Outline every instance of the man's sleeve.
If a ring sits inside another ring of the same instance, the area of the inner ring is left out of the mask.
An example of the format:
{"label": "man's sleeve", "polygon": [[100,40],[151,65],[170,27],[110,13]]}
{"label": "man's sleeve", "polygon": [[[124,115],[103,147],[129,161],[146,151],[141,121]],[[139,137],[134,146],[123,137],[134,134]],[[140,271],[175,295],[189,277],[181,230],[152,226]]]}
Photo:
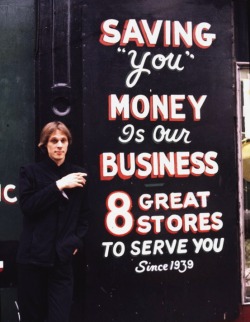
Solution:
{"label": "man's sleeve", "polygon": [[44,187],[39,189],[36,185],[32,171],[29,167],[20,167],[19,184],[19,201],[21,209],[25,215],[33,216],[40,213],[44,212],[61,198],[63,197],[55,182],[51,183]]}

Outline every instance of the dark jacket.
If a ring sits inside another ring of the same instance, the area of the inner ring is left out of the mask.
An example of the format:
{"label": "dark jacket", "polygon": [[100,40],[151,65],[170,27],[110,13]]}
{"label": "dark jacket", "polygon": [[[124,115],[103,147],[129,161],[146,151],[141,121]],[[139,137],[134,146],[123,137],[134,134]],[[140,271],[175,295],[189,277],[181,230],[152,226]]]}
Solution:
{"label": "dark jacket", "polygon": [[82,168],[71,164],[66,161],[59,167],[49,157],[46,160],[25,166],[20,169],[20,193],[19,200],[21,209],[23,213],[23,231],[21,235],[19,248],[17,258],[17,262],[26,264],[31,263],[43,266],[52,266],[57,258],[62,262],[67,262],[72,258],[74,250],[78,249],[82,246],[82,242],[87,230],[87,216],[89,212],[87,197],[87,188],[85,184],[84,188],[65,189],[65,192],[68,197],[68,200],[57,187],[56,181],[67,174],[74,172],[86,172]]}

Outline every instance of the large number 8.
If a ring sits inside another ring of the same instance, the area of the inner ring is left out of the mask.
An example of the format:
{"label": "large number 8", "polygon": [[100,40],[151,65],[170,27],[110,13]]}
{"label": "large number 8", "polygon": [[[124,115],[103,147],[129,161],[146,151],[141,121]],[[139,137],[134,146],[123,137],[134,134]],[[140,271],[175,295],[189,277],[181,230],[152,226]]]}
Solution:
{"label": "large number 8", "polygon": [[[131,232],[133,228],[134,224],[134,219],[132,214],[130,211],[132,207],[132,201],[129,195],[122,191],[116,191],[118,192],[113,192],[107,197],[106,202],[106,206],[108,210],[105,219],[105,224],[107,231],[111,234],[115,236],[124,236]],[[123,223],[117,223],[120,218]]]}

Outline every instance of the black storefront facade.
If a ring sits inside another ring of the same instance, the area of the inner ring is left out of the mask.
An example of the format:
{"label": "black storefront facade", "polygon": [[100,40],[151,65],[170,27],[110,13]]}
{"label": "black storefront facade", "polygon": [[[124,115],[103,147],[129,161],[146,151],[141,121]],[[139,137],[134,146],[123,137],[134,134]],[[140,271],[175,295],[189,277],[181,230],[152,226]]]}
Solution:
{"label": "black storefront facade", "polygon": [[[16,283],[14,258],[21,222],[18,204],[18,169],[21,164],[41,158],[35,147],[41,127],[47,122],[57,119],[66,123],[72,131],[74,142],[70,154],[72,160],[87,167],[89,175],[90,203],[92,212],[85,250],[75,258],[75,272],[76,280],[72,321],[146,321],[194,322],[247,321],[247,306],[242,307],[242,226],[240,206],[239,171],[239,125],[237,67],[249,61],[247,6],[246,1],[158,1],[95,1],[39,1],[35,4],[31,1],[7,3],[0,6],[5,20],[1,25],[13,42],[7,43],[7,37],[1,36],[7,51],[0,56],[8,60],[7,68],[2,67],[3,100],[2,145],[3,152],[1,182],[1,264],[1,321],[18,318],[15,294]],[[10,19],[20,13],[13,26]],[[15,54],[16,50],[20,51],[17,59]]]}

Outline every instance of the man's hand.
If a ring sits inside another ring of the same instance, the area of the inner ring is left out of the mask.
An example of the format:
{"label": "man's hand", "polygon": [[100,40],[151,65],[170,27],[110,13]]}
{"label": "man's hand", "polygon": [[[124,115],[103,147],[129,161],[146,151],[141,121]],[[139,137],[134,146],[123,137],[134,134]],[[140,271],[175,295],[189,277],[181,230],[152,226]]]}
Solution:
{"label": "man's hand", "polygon": [[82,187],[84,186],[86,182],[86,178],[84,178],[88,175],[86,173],[78,172],[76,173],[72,173],[68,175],[63,177],[57,181],[56,182],[58,189],[61,191],[65,189],[69,189],[77,187]]}

